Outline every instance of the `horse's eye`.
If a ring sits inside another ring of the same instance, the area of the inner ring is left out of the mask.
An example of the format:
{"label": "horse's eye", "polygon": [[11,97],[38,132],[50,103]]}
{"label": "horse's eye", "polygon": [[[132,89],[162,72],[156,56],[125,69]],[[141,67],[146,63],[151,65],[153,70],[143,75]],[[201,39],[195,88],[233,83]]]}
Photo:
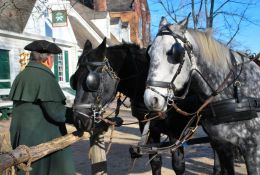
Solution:
{"label": "horse's eye", "polygon": [[175,45],[174,43],[170,51],[167,52],[167,55],[171,57],[173,60],[174,58],[174,61],[178,63],[182,61],[184,57],[185,53],[185,50],[180,43],[176,42]]}

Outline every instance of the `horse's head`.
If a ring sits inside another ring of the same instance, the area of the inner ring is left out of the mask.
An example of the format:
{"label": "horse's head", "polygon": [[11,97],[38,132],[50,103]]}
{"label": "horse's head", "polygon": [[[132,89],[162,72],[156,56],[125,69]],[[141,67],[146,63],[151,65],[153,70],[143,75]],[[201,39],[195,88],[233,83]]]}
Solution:
{"label": "horse's head", "polygon": [[185,35],[186,33],[188,21],[188,17],[179,23],[175,25],[169,24],[163,16],[160,23],[160,28],[158,33],[151,46],[148,51],[150,58],[150,63],[149,74],[147,78],[147,87],[145,91],[144,98],[146,106],[151,110],[156,111],[166,111],[168,103],[179,95],[184,93],[185,85],[189,82],[190,76],[191,63],[189,57],[189,53],[192,49],[191,46],[187,40]]}
{"label": "horse's head", "polygon": [[95,127],[95,123],[98,123],[106,105],[110,103],[113,99],[115,97],[116,89],[119,79],[113,71],[108,62],[106,58],[106,39],[104,39],[102,43],[94,50],[88,40],[86,43],[83,52],[78,62],[78,67],[76,71],[72,76],[70,82],[72,89],[76,90],[76,94],[73,107],[74,113],[74,118],[80,117],[85,119],[83,123],[76,123],[76,125],[81,125],[81,128],[84,128],[85,131],[91,131]]}

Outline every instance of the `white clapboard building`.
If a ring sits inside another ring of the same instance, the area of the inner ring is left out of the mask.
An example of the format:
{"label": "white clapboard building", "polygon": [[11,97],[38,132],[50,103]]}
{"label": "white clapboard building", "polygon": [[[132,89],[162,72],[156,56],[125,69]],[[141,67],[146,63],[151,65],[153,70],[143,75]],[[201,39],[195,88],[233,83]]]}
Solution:
{"label": "white clapboard building", "polygon": [[[87,39],[91,41],[93,46],[94,47],[98,46],[105,36],[108,40],[108,45],[113,45],[118,44],[123,40],[130,42],[129,31],[129,26],[117,20],[111,20],[108,11],[100,12],[95,11],[75,0],[4,0],[0,2],[0,99],[8,95],[11,86],[16,76],[21,70],[21,64],[26,63],[29,53],[30,52],[24,50],[24,46],[35,40],[44,39],[56,43],[62,50],[62,54],[57,55],[54,66],[52,70],[60,84],[65,89],[69,89],[69,77],[75,72],[78,59],[81,54],[84,44]],[[121,26],[123,33],[119,33]]]}

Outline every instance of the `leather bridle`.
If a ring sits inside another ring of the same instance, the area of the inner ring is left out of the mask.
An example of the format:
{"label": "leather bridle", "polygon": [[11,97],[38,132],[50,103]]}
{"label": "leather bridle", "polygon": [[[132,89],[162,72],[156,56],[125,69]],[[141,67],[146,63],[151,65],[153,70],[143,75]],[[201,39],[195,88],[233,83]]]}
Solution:
{"label": "leather bridle", "polygon": [[[177,69],[177,70],[172,79],[170,82],[158,81],[153,81],[149,80],[148,79],[146,88],[151,90],[158,94],[166,99],[167,103],[167,104],[171,104],[173,101],[174,100],[180,100],[185,98],[189,90],[190,85],[191,81],[191,76],[193,71],[190,71],[188,84],[187,85],[185,90],[182,96],[175,96],[176,88],[174,84],[174,82],[177,77],[180,73],[184,63],[184,58],[181,58],[181,60]],[[167,26],[162,27],[156,37],[159,36],[169,35],[173,37],[175,39],[176,43],[178,43],[178,39],[182,41],[184,43],[184,47],[185,51],[188,55],[188,56],[191,61],[192,56],[191,54],[193,48],[191,44],[184,35],[182,36],[175,33],[169,28],[169,25],[165,25]],[[161,93],[154,88],[152,87],[156,87],[167,88],[167,94],[166,96]],[[184,57],[185,53],[183,56]]]}
{"label": "leather bridle", "polygon": [[[170,82],[158,81],[154,81],[148,80],[147,83],[146,89],[149,89],[163,97],[166,101],[168,105],[172,105],[173,101],[176,100],[182,100],[185,98],[189,91],[192,78],[193,72],[196,72],[198,74],[211,90],[212,92],[211,96],[215,96],[221,92],[216,91],[210,84],[202,74],[200,71],[194,68],[190,70],[189,75],[189,79],[182,95],[181,96],[177,96],[175,95],[176,91],[176,86],[175,88],[174,82],[177,77],[180,73],[184,63],[185,59],[183,57],[180,62],[176,72]],[[169,28],[169,24],[163,27],[162,28],[157,35],[158,36],[168,35],[172,36],[175,40],[177,43],[179,38],[179,40],[183,41],[185,51],[187,54],[191,63],[192,63],[192,57],[194,56],[193,52],[193,48],[192,44],[188,41],[184,34],[182,36],[175,33]],[[167,95],[165,95],[161,93],[153,87],[167,88]],[[237,78],[240,74],[242,70],[244,62],[244,60],[243,60],[239,75],[236,76],[232,82],[227,87],[231,85]],[[239,65],[235,62],[234,65],[236,67]],[[233,68],[231,68],[230,73],[232,73],[233,72]],[[235,61],[236,62],[234,58],[232,58],[234,63]],[[222,83],[227,83],[226,81]]]}
{"label": "leather bridle", "polygon": [[[93,103],[88,104],[86,103],[81,104],[73,105],[73,111],[88,118],[93,119],[94,122],[97,123],[101,122],[102,120],[101,118],[106,109],[109,104],[110,103],[107,103],[104,105],[101,104],[102,97],[103,93],[102,89],[99,87],[97,91],[97,95]],[[108,60],[106,57],[105,60],[102,62],[88,62],[87,61],[86,66],[89,70],[89,66],[96,66],[101,67],[102,65],[102,73],[105,72],[109,74],[112,79],[116,80],[116,83],[117,85],[120,79],[116,74],[113,69],[110,65]],[[92,111],[92,115],[90,116],[84,113],[79,111],[78,109],[89,109]],[[102,75],[101,77],[101,83],[103,83],[104,82],[103,77]]]}

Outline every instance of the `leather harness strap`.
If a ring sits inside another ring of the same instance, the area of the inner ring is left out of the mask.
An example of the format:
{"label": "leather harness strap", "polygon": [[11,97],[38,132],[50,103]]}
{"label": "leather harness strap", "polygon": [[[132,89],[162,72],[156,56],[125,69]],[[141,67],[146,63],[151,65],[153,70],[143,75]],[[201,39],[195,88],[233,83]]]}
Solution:
{"label": "leather harness strap", "polygon": [[208,120],[214,123],[214,124],[218,124],[232,122],[246,120],[252,119],[256,117],[257,117],[257,112],[260,112],[260,99],[252,98],[242,98],[238,104],[237,99],[233,98],[234,99],[223,100],[223,101],[211,103],[208,107],[204,109],[201,113],[203,115],[203,119]]}

